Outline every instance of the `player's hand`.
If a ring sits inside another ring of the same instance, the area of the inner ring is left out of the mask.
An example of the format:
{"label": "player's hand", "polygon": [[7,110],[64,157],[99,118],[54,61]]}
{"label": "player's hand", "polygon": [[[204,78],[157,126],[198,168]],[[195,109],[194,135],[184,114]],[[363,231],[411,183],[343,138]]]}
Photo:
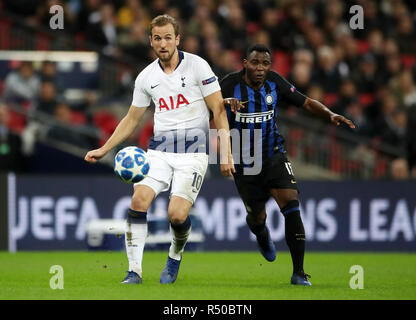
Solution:
{"label": "player's hand", "polygon": [[244,106],[238,99],[234,98],[225,98],[224,100],[223,98],[224,104],[226,107],[230,107],[232,112],[235,113],[237,113],[238,110],[242,108],[244,108]]}
{"label": "player's hand", "polygon": [[348,119],[341,115],[333,113],[330,117],[331,123],[332,123],[338,126],[342,123],[344,123],[350,127],[351,129],[355,129],[356,127],[351,120]]}
{"label": "player's hand", "polygon": [[229,157],[228,155],[227,161],[222,161],[221,165],[221,171],[222,175],[226,177],[230,177],[236,172],[234,166],[232,155],[230,155]]}
{"label": "player's hand", "polygon": [[99,149],[92,150],[87,153],[84,159],[86,161],[90,163],[95,163],[106,155],[107,151],[106,153],[103,149],[99,148]]}

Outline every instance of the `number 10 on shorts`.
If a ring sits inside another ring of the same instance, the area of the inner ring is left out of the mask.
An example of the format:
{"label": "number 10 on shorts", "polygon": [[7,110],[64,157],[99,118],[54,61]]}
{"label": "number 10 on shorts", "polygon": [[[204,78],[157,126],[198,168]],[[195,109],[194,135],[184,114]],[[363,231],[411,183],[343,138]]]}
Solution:
{"label": "number 10 on shorts", "polygon": [[196,189],[198,192],[202,184],[202,179],[203,181],[202,175],[198,174],[200,173],[194,172],[193,173],[193,178],[192,187],[196,188]]}

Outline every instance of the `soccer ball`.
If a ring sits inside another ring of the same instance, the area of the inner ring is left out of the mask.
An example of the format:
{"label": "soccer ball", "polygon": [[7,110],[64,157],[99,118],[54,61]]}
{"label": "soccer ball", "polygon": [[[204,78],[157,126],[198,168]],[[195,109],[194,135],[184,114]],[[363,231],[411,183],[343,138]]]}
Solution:
{"label": "soccer ball", "polygon": [[130,146],[122,149],[116,154],[114,164],[114,171],[119,178],[124,182],[131,184],[139,182],[147,176],[150,166],[148,158],[146,152],[139,148],[134,146]]}

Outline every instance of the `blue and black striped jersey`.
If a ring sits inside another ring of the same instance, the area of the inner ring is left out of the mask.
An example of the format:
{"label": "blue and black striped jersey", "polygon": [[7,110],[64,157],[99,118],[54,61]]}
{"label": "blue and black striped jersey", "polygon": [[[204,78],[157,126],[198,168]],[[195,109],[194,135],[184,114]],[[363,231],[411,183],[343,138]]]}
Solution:
{"label": "blue and black striped jersey", "polygon": [[[226,107],[230,130],[235,129],[239,130],[240,146],[236,149],[233,144],[233,150],[239,150],[239,155],[233,152],[236,170],[239,171],[244,167],[252,166],[243,159],[261,155],[262,162],[277,152],[285,152],[283,144],[285,140],[280,133],[277,121],[278,112],[284,102],[300,107],[304,104],[306,97],[295,89],[295,87],[277,73],[273,71],[269,71],[261,88],[258,91],[252,88],[243,80],[244,68],[243,70],[226,75],[220,82],[223,98],[236,98],[244,103],[245,108],[240,109],[235,115],[230,109]],[[255,154],[260,146],[262,150],[260,154]],[[232,144],[236,143],[236,139],[232,136]]]}

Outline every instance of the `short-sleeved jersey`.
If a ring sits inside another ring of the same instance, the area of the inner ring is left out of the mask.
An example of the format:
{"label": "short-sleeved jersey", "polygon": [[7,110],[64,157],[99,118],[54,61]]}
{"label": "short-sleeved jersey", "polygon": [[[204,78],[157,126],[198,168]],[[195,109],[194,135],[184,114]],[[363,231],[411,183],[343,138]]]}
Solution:
{"label": "short-sleeved jersey", "polygon": [[[179,56],[179,63],[173,73],[169,74],[165,73],[158,58],[145,68],[136,78],[132,104],[136,107],[148,107],[153,100],[155,106],[154,123],[154,135],[149,144],[149,149],[171,152],[202,152],[207,152],[209,125],[209,111],[205,102],[204,98],[217,91],[221,90],[216,76],[207,62],[198,56],[178,50]],[[195,137],[195,133],[200,135],[203,131],[206,141],[200,137]],[[185,150],[179,146],[185,145]]]}
{"label": "short-sleeved jersey", "polygon": [[[220,82],[223,98],[235,97],[244,103],[245,108],[240,109],[235,115],[229,108],[226,108],[230,129],[239,129],[240,145],[239,159],[234,159],[237,172],[244,167],[250,167],[251,165],[245,163],[244,159],[255,156],[261,156],[262,161],[272,156],[277,152],[285,152],[283,144],[285,140],[280,133],[277,121],[278,110],[282,106],[282,102],[292,104],[299,107],[304,104],[306,97],[296,90],[294,86],[277,73],[273,71],[269,71],[261,88],[258,91],[252,88],[243,80],[244,70],[229,74],[223,78]],[[262,148],[261,154],[255,154],[255,145]],[[255,129],[258,129],[261,134],[255,139]],[[245,128],[249,134],[243,134]]]}

